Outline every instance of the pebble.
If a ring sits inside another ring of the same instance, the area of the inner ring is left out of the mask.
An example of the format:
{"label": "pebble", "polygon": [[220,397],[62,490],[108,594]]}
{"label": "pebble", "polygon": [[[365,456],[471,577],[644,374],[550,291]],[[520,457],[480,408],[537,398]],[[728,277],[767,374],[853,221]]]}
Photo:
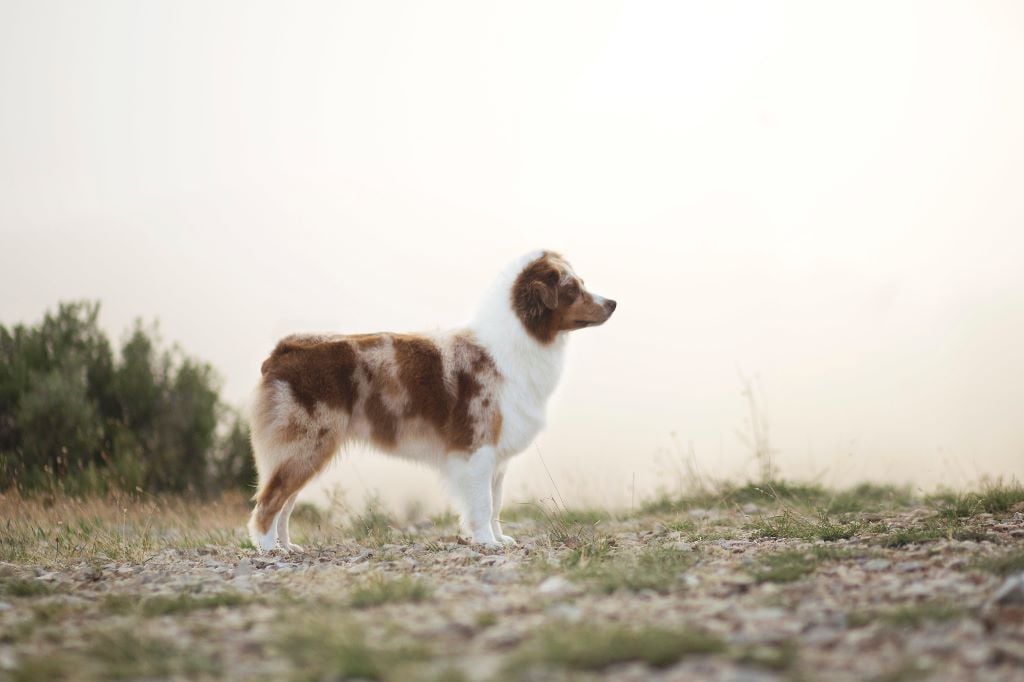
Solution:
{"label": "pebble", "polygon": [[253,569],[251,561],[246,558],[239,562],[234,571],[234,578],[243,578],[251,576]]}
{"label": "pebble", "polygon": [[572,584],[565,578],[559,575],[554,575],[545,579],[538,587],[538,592],[544,595],[557,596],[569,593],[573,588]]}
{"label": "pebble", "polygon": [[571,623],[578,623],[582,621],[583,615],[583,610],[577,605],[560,602],[550,607],[547,612],[553,616]]}
{"label": "pebble", "polygon": [[996,592],[993,598],[993,602],[998,605],[1005,606],[1009,605],[1018,606],[1024,605],[1024,573],[1019,573],[1008,577]]}
{"label": "pebble", "polygon": [[884,559],[874,559],[866,562],[864,565],[865,570],[872,571],[885,571],[891,567],[891,561]]}

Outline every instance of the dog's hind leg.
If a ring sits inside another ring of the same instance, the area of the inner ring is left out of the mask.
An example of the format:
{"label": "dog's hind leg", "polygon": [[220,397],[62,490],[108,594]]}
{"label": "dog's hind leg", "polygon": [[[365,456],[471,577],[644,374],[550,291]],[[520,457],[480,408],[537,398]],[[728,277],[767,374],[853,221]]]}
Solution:
{"label": "dog's hind leg", "polygon": [[290,496],[276,519],[277,537],[278,541],[283,549],[299,552],[303,551],[302,547],[290,541],[289,524],[289,520],[297,500],[298,491]]}
{"label": "dog's hind leg", "polygon": [[448,457],[443,468],[443,473],[460,512],[463,528],[471,537],[473,542],[494,548],[501,546],[493,531],[492,522],[493,501],[492,496],[492,483],[496,465],[496,455],[494,447],[486,446],[476,450],[467,460],[455,455]]}
{"label": "dog's hind leg", "polygon": [[261,551],[273,549],[279,541],[285,550],[302,550],[296,545],[291,545],[288,529],[289,518],[298,492],[323,469],[337,450],[341,441],[341,429],[336,426],[313,426],[296,436],[291,442],[281,446],[273,463],[273,469],[260,466],[260,486],[255,498],[257,503],[250,518],[248,529],[254,545]]}
{"label": "dog's hind leg", "polygon": [[321,470],[333,451],[332,449],[325,457],[295,457],[281,463],[267,482],[261,488],[256,497],[257,504],[252,513],[248,526],[253,543],[261,551],[267,551],[275,547],[279,538],[284,549],[291,550],[287,527],[295,497],[301,488]]}

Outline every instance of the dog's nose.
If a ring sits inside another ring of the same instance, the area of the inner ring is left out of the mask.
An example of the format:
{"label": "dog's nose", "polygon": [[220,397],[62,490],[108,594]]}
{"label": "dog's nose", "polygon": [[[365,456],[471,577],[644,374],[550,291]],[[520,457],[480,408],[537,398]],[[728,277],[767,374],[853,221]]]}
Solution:
{"label": "dog's nose", "polygon": [[609,309],[609,314],[610,314],[615,311],[616,307],[617,307],[617,303],[615,300],[609,299],[606,302],[606,303]]}

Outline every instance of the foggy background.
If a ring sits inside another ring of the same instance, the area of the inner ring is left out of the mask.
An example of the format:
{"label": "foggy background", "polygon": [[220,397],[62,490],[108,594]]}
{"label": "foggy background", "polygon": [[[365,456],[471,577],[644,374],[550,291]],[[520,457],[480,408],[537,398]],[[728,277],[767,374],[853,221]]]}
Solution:
{"label": "foggy background", "polygon": [[[243,405],[276,338],[297,331],[423,330],[464,322],[497,271],[525,250],[551,248],[564,252],[594,291],[619,300],[618,312],[606,326],[574,333],[564,376],[537,446],[567,502],[627,505],[661,487],[674,488],[686,454],[710,477],[757,476],[750,450],[736,434],[747,430],[741,375],[757,381],[781,475],[842,486],[863,479],[961,487],[983,476],[1024,476],[1024,6],[1017,2],[956,2],[475,3],[53,2],[0,2],[0,322],[34,322],[61,299],[99,298],[105,328],[118,337],[135,317],[159,318],[163,335],[219,369],[229,401]],[[338,483],[354,504],[375,489],[397,508],[413,497],[434,504],[443,499],[433,474],[414,465],[356,453],[335,465],[308,497]],[[537,448],[514,460],[509,478],[513,500],[553,494]]]}

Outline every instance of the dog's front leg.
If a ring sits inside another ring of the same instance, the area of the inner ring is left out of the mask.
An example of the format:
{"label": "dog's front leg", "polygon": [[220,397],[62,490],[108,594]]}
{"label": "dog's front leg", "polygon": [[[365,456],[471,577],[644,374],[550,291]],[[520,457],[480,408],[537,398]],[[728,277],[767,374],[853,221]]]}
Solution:
{"label": "dog's front leg", "polygon": [[502,546],[499,539],[495,537],[492,525],[493,508],[492,491],[492,483],[496,465],[496,455],[494,447],[486,446],[475,450],[468,459],[455,455],[449,455],[444,468],[444,474],[460,513],[463,530],[471,536],[473,542],[494,548]]}
{"label": "dog's front leg", "polygon": [[496,467],[492,481],[492,515],[491,524],[493,532],[497,541],[503,544],[517,544],[513,537],[503,534],[500,517],[502,507],[503,489],[503,483],[505,472],[505,466],[503,464]]}

